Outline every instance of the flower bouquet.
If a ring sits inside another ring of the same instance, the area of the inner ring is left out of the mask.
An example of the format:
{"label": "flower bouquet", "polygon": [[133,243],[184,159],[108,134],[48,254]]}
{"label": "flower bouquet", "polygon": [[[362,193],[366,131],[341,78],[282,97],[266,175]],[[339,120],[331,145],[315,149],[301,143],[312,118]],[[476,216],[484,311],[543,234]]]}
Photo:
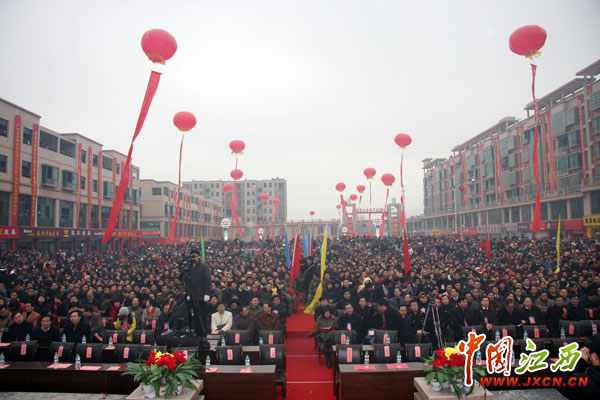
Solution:
{"label": "flower bouquet", "polygon": [[173,393],[178,394],[183,386],[195,391],[196,389],[191,380],[198,377],[197,370],[203,367],[199,360],[192,357],[187,358],[183,351],[176,351],[172,353],[151,352],[146,360],[139,360],[134,363],[128,363],[128,368],[124,375],[133,375],[134,381],[139,382],[143,385],[151,385],[157,395],[167,397]]}
{"label": "flower bouquet", "polygon": [[[424,369],[426,382],[429,384],[436,379],[442,387],[447,383],[453,390],[459,399],[470,394],[473,390],[474,386],[473,384],[467,392],[463,384],[464,380],[465,356],[459,353],[457,348],[446,347],[439,350],[436,350],[434,354],[428,358],[424,359],[425,364]],[[486,375],[485,367],[480,365],[473,365],[473,382],[479,382],[480,378]]]}

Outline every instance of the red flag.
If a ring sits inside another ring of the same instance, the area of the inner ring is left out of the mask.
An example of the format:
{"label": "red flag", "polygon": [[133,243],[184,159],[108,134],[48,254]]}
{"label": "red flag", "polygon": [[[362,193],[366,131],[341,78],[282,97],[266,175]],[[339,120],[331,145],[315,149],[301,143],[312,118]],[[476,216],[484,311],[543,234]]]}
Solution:
{"label": "red flag", "polygon": [[293,258],[291,271],[290,286],[290,291],[293,292],[293,286],[295,279],[299,273],[301,268],[299,260],[300,260],[301,256],[301,254],[299,244],[299,234],[296,236],[293,254]]}
{"label": "red flag", "polygon": [[109,241],[113,234],[123,202],[126,190],[129,186],[130,167],[133,149],[133,145],[140,132],[143,125],[153,98],[156,92],[160,79],[160,72],[152,71],[135,130],[130,146],[125,164],[121,173],[121,177],[111,211],[110,217],[107,224],[102,241],[105,245]]}
{"label": "red flag", "polygon": [[180,197],[181,175],[181,166],[182,152],[183,142],[184,136],[182,136],[180,147],[179,162],[179,175],[177,195],[176,204],[176,210],[175,215],[170,228],[168,245],[169,244],[171,245],[175,243],[176,230],[179,213]]}
{"label": "red flag", "polygon": [[410,256],[407,238],[406,230],[405,229],[404,234],[403,251],[404,255],[405,271],[405,276],[408,276],[408,274],[411,268],[410,260]]}
{"label": "red flag", "polygon": [[485,254],[488,259],[491,259],[491,245],[489,235],[489,233],[487,233],[487,235],[485,245]]}

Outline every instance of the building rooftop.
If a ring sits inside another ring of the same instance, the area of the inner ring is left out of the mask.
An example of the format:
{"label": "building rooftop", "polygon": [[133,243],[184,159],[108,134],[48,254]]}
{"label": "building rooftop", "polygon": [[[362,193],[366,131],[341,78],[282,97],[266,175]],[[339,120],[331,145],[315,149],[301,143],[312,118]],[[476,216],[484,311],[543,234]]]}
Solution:
{"label": "building rooftop", "polygon": [[[559,102],[564,98],[570,95],[583,88],[584,84],[584,78],[576,78],[558,88],[546,95],[542,97],[537,99],[537,101],[539,108],[548,108]],[[534,102],[532,101],[526,105],[524,109],[528,111],[532,111],[535,109]]]}
{"label": "building rooftop", "polygon": [[38,118],[42,118],[41,116],[26,109],[20,106],[13,103],[2,98],[0,98],[0,101],[4,102],[9,105],[18,109],[26,112]]}
{"label": "building rooftop", "polygon": [[467,150],[474,145],[496,134],[507,130],[509,126],[513,125],[517,120],[515,117],[507,116],[498,121],[499,122],[477,135],[471,138],[465,142],[457,146],[452,149],[453,152],[458,152],[462,151]]}
{"label": "building rooftop", "polygon": [[94,143],[98,145],[103,146],[102,143],[100,143],[96,141],[78,133],[64,133],[66,134],[61,134],[61,135],[70,139],[74,139],[81,138]]}
{"label": "building rooftop", "polygon": [[599,74],[600,74],[600,59],[593,63],[576,73],[577,76],[591,76],[593,77]]}

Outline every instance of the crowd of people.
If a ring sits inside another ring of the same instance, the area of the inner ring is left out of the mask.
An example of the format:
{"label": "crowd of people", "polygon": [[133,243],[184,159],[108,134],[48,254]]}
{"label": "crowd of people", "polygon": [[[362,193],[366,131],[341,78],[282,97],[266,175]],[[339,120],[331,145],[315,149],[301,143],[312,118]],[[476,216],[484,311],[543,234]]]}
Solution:
{"label": "crowd of people", "polygon": [[[301,258],[301,271],[291,284],[291,272],[286,266],[285,247],[282,240],[268,240],[259,242],[211,241],[206,242],[206,259],[212,283],[207,299],[207,326],[211,331],[222,332],[232,329],[284,329],[287,317],[297,310],[296,303],[311,304],[320,283],[324,286],[315,313],[315,335],[325,351],[331,339],[324,326],[353,329],[362,341],[370,341],[373,329],[397,329],[400,343],[437,342],[430,312],[425,319],[429,303],[435,303],[439,312],[443,342],[455,342],[462,338],[465,326],[482,325],[489,338],[493,338],[496,326],[514,325],[519,335],[524,325],[546,325],[551,336],[559,336],[559,321],[589,319],[600,306],[600,243],[595,239],[571,238],[562,241],[560,269],[556,264],[556,242],[552,239],[505,238],[492,241],[491,256],[487,258],[477,242],[450,237],[412,237],[410,243],[412,269],[405,275],[401,241],[395,238],[348,237],[329,239],[326,266],[322,281],[318,239],[313,245],[314,254]],[[189,326],[187,300],[181,273],[181,263],[197,245],[190,243],[174,246],[147,246],[118,253],[94,254],[63,251],[44,255],[36,251],[4,251],[0,256],[0,327],[7,328],[5,340],[24,340],[27,334],[41,342],[55,340],[59,318],[66,317],[64,332],[70,341],[79,342],[83,336],[92,341],[101,341],[103,336],[103,316],[112,318],[115,328],[127,331],[129,340],[134,329],[154,329],[157,334],[169,335]]]}

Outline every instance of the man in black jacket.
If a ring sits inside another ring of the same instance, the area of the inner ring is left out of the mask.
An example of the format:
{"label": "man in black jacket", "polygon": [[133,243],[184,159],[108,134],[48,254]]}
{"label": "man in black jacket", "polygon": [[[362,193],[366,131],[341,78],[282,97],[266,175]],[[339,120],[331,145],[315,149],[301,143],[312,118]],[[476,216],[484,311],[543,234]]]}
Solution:
{"label": "man in black jacket", "polygon": [[200,337],[206,337],[209,329],[208,318],[207,304],[210,299],[209,294],[211,290],[211,273],[208,265],[200,261],[200,252],[197,248],[191,251],[193,261],[190,270],[185,277],[187,295],[191,301],[194,313],[194,326],[195,334]]}
{"label": "man in black jacket", "polygon": [[81,343],[85,335],[87,343],[90,343],[91,337],[91,333],[90,326],[83,321],[82,320],[81,312],[78,310],[72,310],[69,315],[69,320],[65,326],[64,331],[66,338],[67,342],[77,343]]}
{"label": "man in black jacket", "polygon": [[[561,375],[564,386],[557,389],[565,396],[570,399],[576,399],[580,400],[591,399],[597,399],[600,392],[600,335],[593,336],[589,342],[581,350],[581,357],[572,372],[566,372]],[[585,379],[587,384],[573,386],[565,385],[565,382],[569,382],[571,378],[575,378],[576,382],[580,382],[580,379]]]}
{"label": "man in black jacket", "polygon": [[52,326],[52,321],[50,315],[46,315],[41,318],[41,325],[34,329],[32,336],[32,340],[37,340],[38,344],[44,346],[50,346],[51,342],[60,340],[60,333],[58,328]]}
{"label": "man in black jacket", "polygon": [[577,321],[586,320],[586,312],[584,308],[580,304],[580,300],[579,296],[575,294],[570,298],[570,302],[567,306],[567,316],[568,320]]}
{"label": "man in black jacket", "polygon": [[549,307],[546,313],[547,325],[551,337],[555,337],[556,338],[560,336],[559,321],[567,319],[567,310],[564,306],[564,299],[560,296],[556,298],[555,304]]}
{"label": "man in black jacket", "polygon": [[345,306],[345,312],[338,320],[338,329],[343,330],[354,330],[356,333],[358,338],[363,339],[366,333],[364,330],[361,317],[354,313],[354,309],[352,303],[347,303]]}
{"label": "man in black jacket", "polygon": [[33,330],[33,324],[25,320],[23,314],[19,312],[15,312],[12,317],[13,321],[13,324],[9,326],[7,334],[7,340],[5,340],[9,342],[16,341],[25,341],[27,336],[28,335],[32,336]]}
{"label": "man in black jacket", "polygon": [[518,317],[521,325],[539,325],[544,323],[541,311],[535,306],[533,304],[531,297],[525,297],[523,301],[523,306],[518,312]]}

